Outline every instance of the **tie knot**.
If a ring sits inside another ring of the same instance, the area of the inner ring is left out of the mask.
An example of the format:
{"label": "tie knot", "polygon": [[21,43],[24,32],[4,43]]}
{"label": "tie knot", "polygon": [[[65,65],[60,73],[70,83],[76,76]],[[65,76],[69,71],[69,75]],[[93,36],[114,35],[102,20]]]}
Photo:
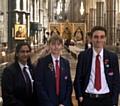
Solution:
{"label": "tie knot", "polygon": [[55,60],[56,63],[58,63],[58,60]]}
{"label": "tie knot", "polygon": [[24,72],[26,69],[26,67],[24,67],[23,70]]}
{"label": "tie knot", "polygon": [[98,54],[96,55],[97,59],[100,55]]}

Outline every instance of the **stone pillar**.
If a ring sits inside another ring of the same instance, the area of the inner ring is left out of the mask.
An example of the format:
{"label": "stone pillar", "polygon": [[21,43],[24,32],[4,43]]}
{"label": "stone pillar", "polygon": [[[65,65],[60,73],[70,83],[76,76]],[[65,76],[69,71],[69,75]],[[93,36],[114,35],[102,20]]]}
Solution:
{"label": "stone pillar", "polygon": [[69,22],[73,22],[73,21],[74,17],[73,19],[74,15],[74,3],[73,2],[75,1],[71,0],[70,1],[69,13],[68,20],[69,18]]}
{"label": "stone pillar", "polygon": [[90,27],[89,25],[90,31],[96,24],[96,9],[94,8],[90,8],[89,15],[89,19]]}
{"label": "stone pillar", "polygon": [[49,0],[48,3],[48,11],[49,21],[52,21],[53,17],[53,5],[52,0]]}
{"label": "stone pillar", "polygon": [[89,13],[85,13],[85,17],[86,27],[86,32],[90,32],[89,25]]}
{"label": "stone pillar", "polygon": [[30,12],[30,0],[27,0],[27,11]]}
{"label": "stone pillar", "polygon": [[20,10],[20,0],[16,0],[16,10]]}
{"label": "stone pillar", "polygon": [[100,1],[99,1],[97,2],[96,3],[96,25],[100,26],[104,26],[104,2]]}
{"label": "stone pillar", "polygon": [[16,18],[15,16],[16,20],[15,22],[18,23],[18,17],[19,17],[18,13],[15,13]]}
{"label": "stone pillar", "polygon": [[116,0],[106,0],[107,4],[106,2],[107,12],[107,35],[108,39],[107,40],[107,44],[111,45],[115,45],[116,39]]}
{"label": "stone pillar", "polygon": [[26,30],[28,39],[30,36],[30,15],[28,15],[27,18],[26,22],[27,24],[26,23],[27,27],[27,32]]}
{"label": "stone pillar", "polygon": [[116,36],[117,42],[120,42],[120,13],[117,13],[117,29]]}
{"label": "stone pillar", "polygon": [[23,4],[23,10],[26,11],[26,3],[27,5],[26,0],[22,0],[24,1]]}
{"label": "stone pillar", "polygon": [[23,24],[26,24],[26,15],[27,14],[23,13]]}
{"label": "stone pillar", "polygon": [[36,0],[34,0],[34,5],[33,18],[34,22],[36,22]]}
{"label": "stone pillar", "polygon": [[33,22],[33,5],[31,1],[30,6],[30,21]]}
{"label": "stone pillar", "polygon": [[[40,4],[39,4],[39,23],[42,24],[42,27],[43,27],[44,24],[44,20],[43,20],[44,14],[43,13],[44,11],[43,11],[43,0],[40,0]],[[38,32],[38,37],[40,42],[40,44],[43,44],[43,28],[42,28],[42,31],[40,31]],[[50,16],[52,18],[51,15]],[[52,1],[50,0],[52,2]]]}

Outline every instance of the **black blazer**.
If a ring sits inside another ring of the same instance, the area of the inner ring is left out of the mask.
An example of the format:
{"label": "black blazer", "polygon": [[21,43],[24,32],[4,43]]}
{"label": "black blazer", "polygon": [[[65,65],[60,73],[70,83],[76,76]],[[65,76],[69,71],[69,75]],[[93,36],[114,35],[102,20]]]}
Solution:
{"label": "black blazer", "polygon": [[[33,94],[31,98],[28,98],[26,94],[26,85],[25,80],[20,67],[18,63],[13,63],[13,64],[5,68],[2,75],[2,80],[1,82],[2,90],[3,106],[33,106]],[[29,66],[30,68],[30,72],[33,79],[34,80],[33,76],[33,72],[34,68],[33,66]]]}
{"label": "black blazer", "polygon": [[[117,55],[105,49],[103,49],[103,54],[104,68],[105,74],[109,89],[110,89],[111,97],[113,104],[117,104],[116,105],[118,104],[119,87],[120,83],[119,70],[118,59]],[[78,62],[76,70],[76,75],[74,83],[74,86],[77,100],[80,97],[84,95],[86,89],[89,82],[91,70],[92,62],[92,58],[93,52],[92,48],[89,49],[80,53],[78,57]]]}
{"label": "black blazer", "polygon": [[[55,74],[52,58],[50,54],[46,56],[47,57],[41,58],[39,59],[38,62],[35,73],[35,83],[38,99],[39,101],[39,105],[37,106],[57,106],[56,103],[56,89],[55,84],[56,86],[55,79]],[[60,103],[65,105],[66,106],[71,106],[71,101],[72,87],[72,83],[71,79],[70,70],[69,61],[60,56],[60,96],[59,100],[60,98]]]}

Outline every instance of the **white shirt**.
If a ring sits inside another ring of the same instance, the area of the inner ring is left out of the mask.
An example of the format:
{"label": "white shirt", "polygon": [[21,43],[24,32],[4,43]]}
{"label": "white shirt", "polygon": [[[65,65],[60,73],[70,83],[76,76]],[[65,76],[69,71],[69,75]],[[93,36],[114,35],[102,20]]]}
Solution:
{"label": "white shirt", "polygon": [[95,79],[95,62],[97,53],[95,51],[93,47],[93,54],[92,61],[91,72],[89,82],[87,88],[85,92],[95,94],[104,94],[109,92],[111,90],[109,90],[105,75],[104,69],[103,54],[103,48],[101,51],[99,55],[101,55],[99,57],[100,61],[101,73],[101,86],[102,84],[101,88],[102,87],[98,92],[94,87],[94,85],[95,81],[94,83]]}
{"label": "white shirt", "polygon": [[26,64],[25,66],[23,65],[19,62],[18,62],[22,71],[23,75],[25,79],[26,81],[26,79],[23,72],[23,68],[26,67],[26,71],[28,74],[31,82],[32,88],[32,92],[33,90],[33,80],[31,75],[29,71],[29,66]]}

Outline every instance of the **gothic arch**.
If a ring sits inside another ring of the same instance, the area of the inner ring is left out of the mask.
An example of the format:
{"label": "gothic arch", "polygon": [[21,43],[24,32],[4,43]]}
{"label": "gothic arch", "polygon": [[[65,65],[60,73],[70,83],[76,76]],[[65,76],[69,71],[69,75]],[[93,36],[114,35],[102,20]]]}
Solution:
{"label": "gothic arch", "polygon": [[53,27],[53,29],[51,31],[51,36],[55,35],[56,34],[60,35],[60,34],[59,30],[55,27]]}
{"label": "gothic arch", "polygon": [[75,37],[77,41],[79,41],[83,40],[83,33],[80,27],[79,27],[75,30],[74,34],[74,38]]}

